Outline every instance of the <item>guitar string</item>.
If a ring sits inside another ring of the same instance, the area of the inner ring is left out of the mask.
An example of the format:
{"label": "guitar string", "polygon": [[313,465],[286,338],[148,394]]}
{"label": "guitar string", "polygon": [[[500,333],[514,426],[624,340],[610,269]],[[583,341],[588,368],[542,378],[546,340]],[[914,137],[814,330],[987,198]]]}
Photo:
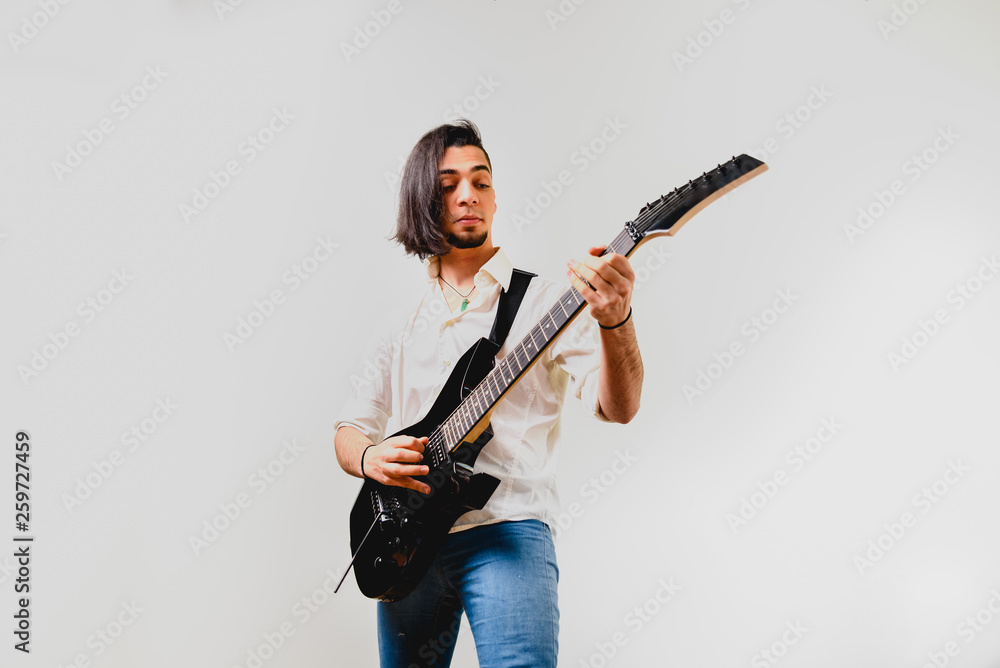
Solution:
{"label": "guitar string", "polygon": [[[529,338],[537,353],[538,348],[532,334],[536,328],[548,344],[544,329],[536,325],[466,397],[489,407],[498,399],[492,397],[494,391],[487,389],[487,381],[492,380],[501,395],[513,383],[524,369],[518,357],[519,352],[530,362],[531,356],[524,344]],[[643,234],[652,226],[653,220],[665,207],[688,202],[694,199],[697,186],[695,179],[660,198],[657,202],[646,207],[631,223],[636,230]],[[460,430],[466,433],[475,425],[477,419],[474,415],[461,412],[467,401],[463,400],[432,434],[435,445],[442,455],[449,451],[444,437],[450,435],[452,441],[459,441],[465,434],[459,435]],[[556,325],[556,320],[552,316],[555,307],[559,306],[566,316],[566,320],[558,324],[557,330],[568,321],[585,300],[575,287],[571,287],[547,313]],[[616,245],[632,239],[626,230],[622,230],[609,245],[616,252],[621,253],[625,248]],[[730,160],[698,178],[708,181],[736,160]],[[567,311],[563,300],[568,294],[574,304],[572,311]],[[516,374],[511,371],[511,363],[516,361],[519,369]],[[504,370],[512,377],[509,385],[503,374]],[[505,387],[501,389],[496,376],[500,376]],[[443,426],[450,434],[443,433]],[[455,417],[460,424],[455,425]],[[490,399],[485,398],[487,392]]]}
{"label": "guitar string", "polygon": [[[516,345],[467,397],[480,404],[492,405],[497,400],[489,389],[489,401],[483,395],[489,379],[500,388],[495,376],[499,375],[504,382],[505,388],[510,386],[524,368],[518,356],[522,353],[526,360],[530,360],[531,356],[524,344],[529,338],[538,352],[532,333],[536,328],[532,328],[524,339]],[[655,205],[651,205],[638,215],[631,225],[641,232],[647,230],[651,219],[665,207],[693,199],[696,184],[692,181],[667,195],[662,197]],[[458,428],[467,433],[478,419],[469,413],[465,400],[464,400],[442,424],[450,434],[441,433],[435,429],[435,444],[439,449],[448,450],[444,436],[450,435],[452,441],[459,441]],[[568,294],[574,304],[573,312],[583,304],[582,296],[575,288],[571,288],[556,304],[562,309],[568,321],[572,314],[566,308],[565,298]],[[608,245],[615,251],[621,253],[624,248],[617,245],[632,238],[623,231]],[[515,360],[519,371],[515,374],[510,369]],[[511,376],[510,385],[504,375],[504,370]],[[553,307],[548,314],[553,321],[552,315]],[[457,416],[459,425],[454,424]],[[539,331],[545,337],[544,330]],[[698,178],[706,178],[707,174]],[[499,394],[504,392],[500,389]]]}

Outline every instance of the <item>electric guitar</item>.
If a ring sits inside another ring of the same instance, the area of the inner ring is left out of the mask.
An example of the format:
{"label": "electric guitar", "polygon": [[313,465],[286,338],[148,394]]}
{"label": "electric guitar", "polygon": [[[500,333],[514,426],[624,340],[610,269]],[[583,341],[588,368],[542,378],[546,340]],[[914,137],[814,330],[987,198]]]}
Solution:
{"label": "electric guitar", "polygon": [[[587,302],[573,286],[505,357],[497,362],[498,345],[483,337],[462,356],[425,418],[395,434],[429,438],[422,464],[429,466],[429,474],[415,478],[431,486],[429,496],[407,488],[387,486],[366,478],[350,515],[352,562],[359,588],[365,596],[388,602],[401,600],[417,586],[456,520],[466,511],[482,509],[501,481],[495,477],[474,471],[475,458],[493,435],[489,422],[493,409],[541,354],[585,307]],[[641,244],[656,236],[673,236],[696,213],[726,193],[767,170],[767,165],[747,155],[740,155],[641,208],[635,220],[628,222],[604,251],[630,256]]]}

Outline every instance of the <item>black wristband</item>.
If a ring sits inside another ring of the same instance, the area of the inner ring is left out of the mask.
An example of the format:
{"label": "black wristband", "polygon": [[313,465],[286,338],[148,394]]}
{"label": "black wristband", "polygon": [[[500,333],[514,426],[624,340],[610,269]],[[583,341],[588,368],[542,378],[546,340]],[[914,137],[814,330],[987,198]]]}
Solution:
{"label": "black wristband", "polygon": [[616,325],[612,326],[605,326],[598,323],[600,328],[607,330],[612,330],[622,326],[631,318],[632,312],[632,308],[630,305],[630,309],[627,317],[620,323]]}
{"label": "black wristband", "polygon": [[370,479],[366,474],[364,470],[364,459],[368,449],[374,446],[376,444],[371,444],[365,448],[362,454],[361,461],[361,470],[363,478]]}

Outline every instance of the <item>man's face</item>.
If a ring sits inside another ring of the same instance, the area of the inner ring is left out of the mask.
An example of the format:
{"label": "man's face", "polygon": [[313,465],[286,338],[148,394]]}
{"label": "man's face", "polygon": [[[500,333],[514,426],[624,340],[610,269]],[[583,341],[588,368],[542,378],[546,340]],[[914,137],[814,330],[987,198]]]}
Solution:
{"label": "man's face", "polygon": [[455,248],[476,248],[483,245],[490,237],[493,216],[496,210],[496,205],[491,172],[484,152],[477,147],[464,146],[447,148],[439,165],[439,177],[442,188],[444,201],[442,227],[449,244]]}

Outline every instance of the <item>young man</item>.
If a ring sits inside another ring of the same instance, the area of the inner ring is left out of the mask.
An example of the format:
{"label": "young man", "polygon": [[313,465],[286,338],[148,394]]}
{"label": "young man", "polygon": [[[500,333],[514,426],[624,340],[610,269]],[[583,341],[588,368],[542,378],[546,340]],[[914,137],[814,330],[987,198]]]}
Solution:
{"label": "young man", "polygon": [[[377,604],[381,667],[449,666],[462,612],[468,615],[481,666],[556,666],[558,636],[557,568],[549,524],[559,508],[555,487],[559,418],[566,389],[579,397],[598,420],[627,423],[638,411],[643,370],[630,312],[634,273],[626,257],[614,253],[598,257],[604,247],[592,247],[584,262],[568,261],[567,277],[590,305],[547,349],[495,409],[490,420],[495,434],[480,454],[474,469],[494,475],[502,482],[483,509],[460,516],[433,565],[416,589],[401,601]],[[396,238],[408,252],[425,260],[429,286],[417,304],[375,342],[375,379],[355,386],[335,425],[337,461],[348,474],[429,493],[429,487],[413,478],[429,472],[421,463],[426,438],[399,436],[383,440],[389,416],[398,416],[401,427],[415,423],[426,414],[459,357],[492,327],[501,291],[510,285],[512,266],[501,249],[493,245],[492,226],[496,205],[491,164],[475,125],[464,120],[429,131],[415,146],[403,170]],[[535,276],[528,287],[499,359],[521,340],[565,291],[567,286]]]}

